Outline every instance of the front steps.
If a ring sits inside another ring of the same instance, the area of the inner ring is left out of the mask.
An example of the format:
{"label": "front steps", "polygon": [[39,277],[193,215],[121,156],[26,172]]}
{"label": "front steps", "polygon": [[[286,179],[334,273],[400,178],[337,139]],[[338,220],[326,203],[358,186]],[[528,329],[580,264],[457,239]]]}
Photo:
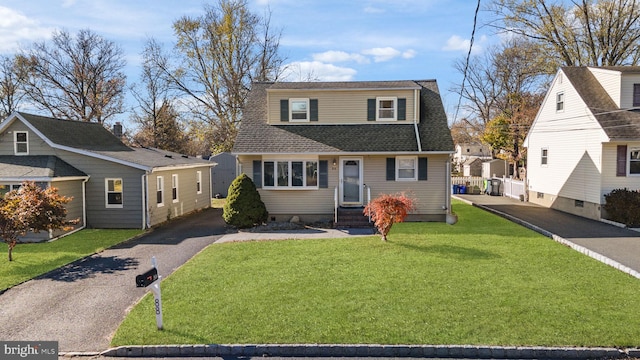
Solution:
{"label": "front steps", "polygon": [[373,222],[369,222],[369,218],[363,214],[363,207],[348,208],[344,207],[338,207],[337,222],[333,225],[337,228],[370,228],[374,227]]}

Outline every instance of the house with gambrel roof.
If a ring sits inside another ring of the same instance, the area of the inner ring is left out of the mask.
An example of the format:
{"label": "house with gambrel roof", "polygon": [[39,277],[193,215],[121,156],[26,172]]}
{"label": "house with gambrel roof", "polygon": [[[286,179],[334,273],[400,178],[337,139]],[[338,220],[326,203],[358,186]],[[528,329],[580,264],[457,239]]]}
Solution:
{"label": "house with gambrel roof", "polygon": [[563,67],[558,70],[524,143],[528,149],[527,172],[529,201],[538,204],[593,219],[607,218],[602,206],[605,202],[604,195],[615,189],[640,189],[640,66],[619,66],[615,67]]}
{"label": "house with gambrel roof", "polygon": [[267,208],[271,220],[287,220],[296,215],[303,221],[311,221],[331,219],[340,223],[338,215],[340,209],[351,208],[360,209],[380,194],[406,192],[417,199],[418,208],[407,220],[444,221],[450,210],[450,157],[454,150],[453,143],[438,88],[435,80],[418,81],[300,82],[253,83],[233,151],[238,156],[239,170],[253,179]]}
{"label": "house with gambrel roof", "polygon": [[[44,187],[52,186],[58,188],[60,194],[74,198],[67,206],[68,218],[81,220],[76,228],[148,228],[170,219],[200,209],[210,207],[210,168],[212,164],[207,161],[175,153],[149,148],[135,148],[127,146],[116,136],[100,124],[58,119],[24,113],[16,111],[0,124],[0,194],[19,186],[23,180],[35,181]],[[45,234],[46,238],[57,234]]]}

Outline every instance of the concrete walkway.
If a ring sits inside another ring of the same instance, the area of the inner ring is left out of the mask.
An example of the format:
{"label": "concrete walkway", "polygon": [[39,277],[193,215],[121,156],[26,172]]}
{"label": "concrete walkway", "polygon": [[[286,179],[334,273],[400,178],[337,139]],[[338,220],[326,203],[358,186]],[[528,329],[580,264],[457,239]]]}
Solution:
{"label": "concrete walkway", "polygon": [[608,264],[635,277],[640,278],[640,233],[638,232],[599,221],[584,218],[556,210],[517,200],[506,197],[483,195],[455,195],[454,197],[495,213],[535,230],[598,260]]}
{"label": "concrete walkway", "polygon": [[145,294],[146,290],[135,286],[135,276],[151,268],[150,258],[156,256],[160,275],[166,277],[201,250],[221,237],[226,232],[220,209],[210,209],[181,219],[159,228],[142,237],[65,266],[37,279],[32,280],[10,289],[0,296],[0,338],[4,341],[59,341],[59,352],[99,352],[109,348],[111,337],[131,307]]}

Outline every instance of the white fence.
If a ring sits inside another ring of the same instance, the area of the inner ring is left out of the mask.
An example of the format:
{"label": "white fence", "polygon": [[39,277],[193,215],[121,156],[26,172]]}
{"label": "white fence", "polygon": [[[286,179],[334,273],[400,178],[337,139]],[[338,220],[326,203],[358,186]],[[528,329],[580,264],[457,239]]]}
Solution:
{"label": "white fence", "polygon": [[525,185],[524,181],[516,180],[512,178],[503,178],[503,196],[505,196],[516,199],[520,199],[524,200],[525,192]]}
{"label": "white fence", "polygon": [[[510,197],[516,199],[524,199],[526,187],[524,181],[516,180],[512,178],[503,177],[501,180],[500,188],[498,192],[500,195]],[[460,176],[456,177],[451,177],[451,185],[464,185],[471,188],[477,186],[482,192],[484,189],[484,178],[480,177],[471,177]]]}
{"label": "white fence", "polygon": [[483,187],[483,178],[478,176],[473,177],[465,176],[459,176],[457,177],[452,177],[451,180],[451,184],[454,185],[461,185],[478,186],[481,190]]}

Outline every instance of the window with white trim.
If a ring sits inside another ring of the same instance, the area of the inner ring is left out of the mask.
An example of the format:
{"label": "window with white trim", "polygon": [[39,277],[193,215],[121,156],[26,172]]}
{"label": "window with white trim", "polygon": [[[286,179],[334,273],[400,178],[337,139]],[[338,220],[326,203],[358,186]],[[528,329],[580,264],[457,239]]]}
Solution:
{"label": "window with white trim", "polygon": [[197,194],[202,194],[202,171],[196,171],[196,190]]}
{"label": "window with white trim", "polygon": [[289,117],[291,122],[306,122],[310,120],[309,111],[310,107],[309,106],[309,98],[293,98],[289,100]]}
{"label": "window with white trim", "polygon": [[318,161],[306,161],[284,160],[272,161],[263,161],[263,188],[295,188],[299,189],[304,188],[318,188]]}
{"label": "window with white trim", "polygon": [[15,131],[14,134],[14,154],[17,155],[28,155],[29,153],[28,138],[28,132],[24,131]]}
{"label": "window with white trim", "polygon": [[175,203],[179,201],[178,196],[178,174],[172,174],[172,201]]}
{"label": "window with white trim", "polygon": [[546,148],[541,148],[541,165],[547,165],[548,163],[548,149]]}
{"label": "window with white trim", "polygon": [[396,159],[396,181],[417,181],[417,156],[397,156]]}
{"label": "window with white trim", "polygon": [[156,192],[157,202],[157,206],[160,207],[164,206],[164,177],[162,176],[157,176],[157,183]]}
{"label": "window with white trim", "polygon": [[105,181],[105,188],[106,208],[123,208],[123,182],[122,178],[106,178]]}
{"label": "window with white trim", "polygon": [[376,120],[383,121],[393,121],[397,120],[397,97],[377,97],[376,100]]}
{"label": "window with white trim", "polygon": [[556,110],[557,112],[561,112],[564,111],[564,93],[562,92],[560,92],[556,94]]}
{"label": "window with white trim", "polygon": [[21,186],[21,184],[4,184],[0,185],[0,197],[4,197],[8,192],[19,189]]}
{"label": "window with white trim", "polygon": [[629,174],[632,175],[639,175],[640,173],[640,148],[636,147],[630,147],[629,154]]}

